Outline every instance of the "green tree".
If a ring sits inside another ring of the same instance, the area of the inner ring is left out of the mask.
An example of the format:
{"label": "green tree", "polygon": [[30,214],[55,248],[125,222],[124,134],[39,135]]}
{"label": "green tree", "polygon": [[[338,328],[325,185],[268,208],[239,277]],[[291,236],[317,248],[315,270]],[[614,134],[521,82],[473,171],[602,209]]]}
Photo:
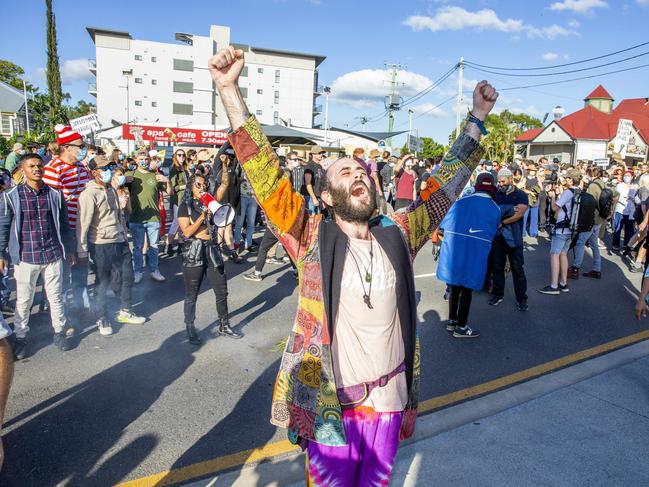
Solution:
{"label": "green tree", "polygon": [[443,145],[436,142],[430,137],[421,137],[422,142],[423,146],[422,155],[423,158],[431,158],[444,155],[446,151],[446,147]]}
{"label": "green tree", "polygon": [[47,27],[47,82],[49,97],[49,119],[51,124],[66,123],[66,115],[62,104],[64,99],[61,84],[61,80],[59,62],[57,47],[56,22],[55,16],[52,9],[52,0],[45,0],[46,5]]}
{"label": "green tree", "polygon": [[[23,91],[23,81],[24,69],[8,60],[0,60],[0,81],[4,82],[21,91]],[[29,93],[36,92],[37,88],[25,81],[26,88]]]}
{"label": "green tree", "polygon": [[96,112],[96,106],[92,103],[87,102],[84,100],[79,100],[75,106],[66,106],[67,115],[69,119],[77,118],[83,116]]}
{"label": "green tree", "polygon": [[482,139],[481,143],[485,151],[485,158],[491,160],[502,163],[512,162],[514,154],[514,147],[515,138],[528,129],[544,127],[542,121],[536,118],[526,114],[515,114],[507,110],[503,110],[500,114],[490,114],[485,121],[485,125],[490,134]]}

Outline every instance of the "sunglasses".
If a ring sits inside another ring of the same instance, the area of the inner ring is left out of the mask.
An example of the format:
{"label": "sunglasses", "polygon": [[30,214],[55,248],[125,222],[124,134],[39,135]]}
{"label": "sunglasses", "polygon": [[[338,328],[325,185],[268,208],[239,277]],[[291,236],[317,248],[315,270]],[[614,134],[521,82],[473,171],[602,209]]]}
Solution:
{"label": "sunglasses", "polygon": [[177,157],[185,157],[185,154],[183,153],[176,153]]}
{"label": "sunglasses", "polygon": [[65,146],[72,147],[76,147],[82,149],[86,148],[86,145],[84,144],[79,145],[68,143],[70,144],[62,144]]}

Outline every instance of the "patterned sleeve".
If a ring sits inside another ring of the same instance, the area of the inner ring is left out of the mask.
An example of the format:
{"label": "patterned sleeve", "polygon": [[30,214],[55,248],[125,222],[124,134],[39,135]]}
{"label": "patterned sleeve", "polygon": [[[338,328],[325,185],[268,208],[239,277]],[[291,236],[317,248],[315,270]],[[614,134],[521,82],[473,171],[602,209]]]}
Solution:
{"label": "patterned sleeve", "polygon": [[43,170],[43,182],[54,189],[61,190],[62,186],[59,174],[55,168],[50,164],[46,164]]}
{"label": "patterned sleeve", "polygon": [[255,116],[250,116],[242,126],[229,135],[229,140],[242,166],[258,202],[264,211],[273,232],[278,238],[292,259],[296,261],[301,257],[300,249],[305,247],[305,243],[308,236],[309,221],[305,206],[304,198],[293,190],[291,183],[284,171],[280,170],[277,157]]}
{"label": "patterned sleeve", "polygon": [[463,132],[445,156],[439,171],[428,179],[426,189],[422,190],[419,198],[408,207],[389,216],[400,228],[408,244],[412,260],[438,227],[451,205],[461,193],[484,152],[478,141]]}

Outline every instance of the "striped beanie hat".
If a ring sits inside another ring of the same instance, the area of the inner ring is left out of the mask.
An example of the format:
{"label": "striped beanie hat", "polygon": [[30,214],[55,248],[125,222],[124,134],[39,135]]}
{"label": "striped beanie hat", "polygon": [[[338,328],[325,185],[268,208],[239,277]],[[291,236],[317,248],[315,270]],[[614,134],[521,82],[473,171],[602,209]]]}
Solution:
{"label": "striped beanie hat", "polygon": [[66,144],[72,141],[83,138],[80,134],[74,130],[69,125],[57,124],[54,128],[54,130],[57,135],[57,143],[60,145]]}

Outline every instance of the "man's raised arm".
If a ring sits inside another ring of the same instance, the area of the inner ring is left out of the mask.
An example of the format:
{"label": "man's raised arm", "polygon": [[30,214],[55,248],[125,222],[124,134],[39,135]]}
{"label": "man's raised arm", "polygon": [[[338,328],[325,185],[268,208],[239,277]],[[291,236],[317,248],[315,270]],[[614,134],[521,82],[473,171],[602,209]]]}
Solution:
{"label": "man's raised arm", "polygon": [[308,218],[304,198],[293,191],[290,181],[279,168],[276,155],[256,118],[250,114],[238,86],[238,80],[244,65],[244,55],[243,51],[230,46],[218,53],[209,60],[209,69],[230,122],[232,131],[228,138],[246,174],[258,202],[264,211],[273,231],[278,237],[289,254],[295,260],[299,259],[300,250]]}
{"label": "man's raised arm", "polygon": [[482,132],[478,123],[482,124],[495,105],[498,95],[495,89],[484,80],[477,84],[473,96],[473,106],[470,117],[463,132],[457,138],[453,145],[445,156],[438,172],[429,178],[425,189],[421,191],[420,197],[404,211],[395,212],[391,217],[401,229],[408,242],[410,253],[413,259],[429,238],[432,233],[439,225],[452,204],[465,186],[478,163],[484,151],[479,144]]}

